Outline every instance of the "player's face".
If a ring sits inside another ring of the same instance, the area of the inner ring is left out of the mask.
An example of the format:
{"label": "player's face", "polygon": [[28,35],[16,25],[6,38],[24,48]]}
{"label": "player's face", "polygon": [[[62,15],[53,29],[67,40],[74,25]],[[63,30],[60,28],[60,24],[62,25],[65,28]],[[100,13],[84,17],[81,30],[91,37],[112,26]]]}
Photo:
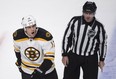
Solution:
{"label": "player's face", "polygon": [[93,19],[95,15],[95,13],[89,12],[83,12],[83,15],[86,22],[91,22]]}
{"label": "player's face", "polygon": [[29,26],[25,28],[26,30],[26,32],[30,37],[34,37],[36,34],[36,23],[35,25]]}

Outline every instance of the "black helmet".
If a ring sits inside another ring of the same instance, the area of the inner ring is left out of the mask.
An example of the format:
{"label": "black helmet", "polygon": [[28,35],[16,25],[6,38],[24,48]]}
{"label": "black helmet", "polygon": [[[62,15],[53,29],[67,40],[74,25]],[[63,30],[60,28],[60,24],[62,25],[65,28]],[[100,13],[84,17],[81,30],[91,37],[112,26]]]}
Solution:
{"label": "black helmet", "polygon": [[83,5],[83,12],[90,11],[91,12],[95,12],[97,8],[96,4],[94,2],[88,1]]}

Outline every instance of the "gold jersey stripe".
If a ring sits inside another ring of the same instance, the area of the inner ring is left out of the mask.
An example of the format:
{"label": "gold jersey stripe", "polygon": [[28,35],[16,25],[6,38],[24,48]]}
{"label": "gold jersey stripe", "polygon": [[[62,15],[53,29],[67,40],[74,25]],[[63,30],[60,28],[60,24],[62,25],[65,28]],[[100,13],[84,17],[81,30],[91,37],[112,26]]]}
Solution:
{"label": "gold jersey stripe", "polygon": [[26,68],[33,71],[37,68],[31,68],[26,66],[22,64],[21,66],[24,68]]}
{"label": "gold jersey stripe", "polygon": [[14,46],[14,50],[16,51],[20,51],[18,50],[20,49]]}
{"label": "gold jersey stripe", "polygon": [[52,61],[53,60],[55,59],[52,57],[44,57],[44,59],[47,59]]}
{"label": "gold jersey stripe", "polygon": [[[28,40],[30,38],[24,38],[20,39],[14,41],[19,42],[20,42]],[[46,41],[48,41],[42,38],[34,38],[34,40]]]}
{"label": "gold jersey stripe", "polygon": [[54,54],[54,52],[46,52],[46,54]]}
{"label": "gold jersey stripe", "polygon": [[46,41],[48,41],[42,38],[34,38],[34,40]]}
{"label": "gold jersey stripe", "polygon": [[24,38],[20,39],[14,41],[19,42],[20,42],[28,40],[28,38]]}
{"label": "gold jersey stripe", "polygon": [[39,64],[35,64],[27,62],[23,60],[22,61],[25,65],[37,67],[41,65]]}

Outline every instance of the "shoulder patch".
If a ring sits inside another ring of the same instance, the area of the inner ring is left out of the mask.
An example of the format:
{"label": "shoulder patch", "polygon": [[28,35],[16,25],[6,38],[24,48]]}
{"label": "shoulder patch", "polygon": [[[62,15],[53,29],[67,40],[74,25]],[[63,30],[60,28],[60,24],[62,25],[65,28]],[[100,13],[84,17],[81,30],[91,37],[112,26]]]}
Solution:
{"label": "shoulder patch", "polygon": [[51,33],[44,29],[39,27],[39,29],[37,30],[40,30],[36,33],[38,34],[34,37],[37,38],[41,38],[48,41],[52,39],[53,38],[51,34]]}
{"label": "shoulder patch", "polygon": [[17,37],[17,32],[16,30],[13,34],[13,37]]}
{"label": "shoulder patch", "polygon": [[50,37],[52,35],[48,32],[46,32],[46,37]]}

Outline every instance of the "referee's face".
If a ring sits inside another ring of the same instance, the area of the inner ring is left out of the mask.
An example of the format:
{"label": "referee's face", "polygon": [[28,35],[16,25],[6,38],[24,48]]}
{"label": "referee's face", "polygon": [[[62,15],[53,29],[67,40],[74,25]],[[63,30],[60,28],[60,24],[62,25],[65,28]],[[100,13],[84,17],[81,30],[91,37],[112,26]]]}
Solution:
{"label": "referee's face", "polygon": [[95,13],[91,12],[83,12],[83,15],[86,22],[91,22],[93,19],[95,15]]}

